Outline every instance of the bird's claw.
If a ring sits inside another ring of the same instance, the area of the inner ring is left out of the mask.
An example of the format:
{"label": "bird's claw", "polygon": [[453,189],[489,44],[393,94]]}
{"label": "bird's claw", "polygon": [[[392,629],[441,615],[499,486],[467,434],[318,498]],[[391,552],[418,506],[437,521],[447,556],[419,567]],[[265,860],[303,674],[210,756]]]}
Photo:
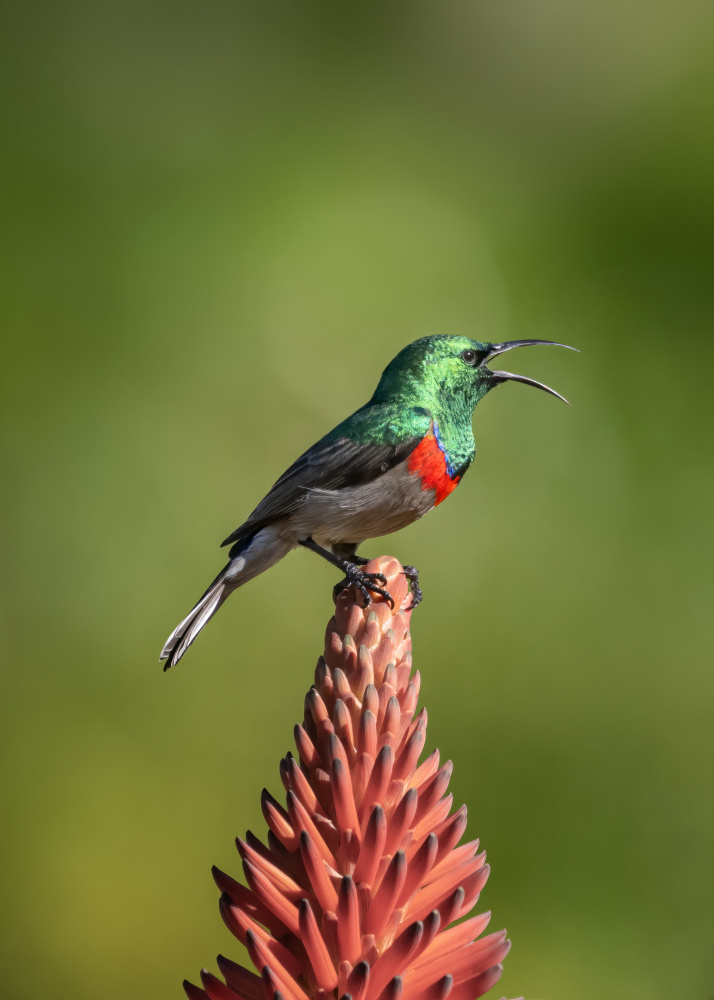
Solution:
{"label": "bird's claw", "polygon": [[372,604],[372,592],[385,598],[389,603],[391,608],[395,608],[395,603],[390,593],[383,587],[378,586],[377,581],[387,584],[387,577],[381,573],[366,573],[354,564],[348,564],[345,579],[335,586],[335,595],[350,586],[354,586],[361,594],[364,600],[364,608]]}
{"label": "bird's claw", "polygon": [[410,584],[412,600],[408,610],[414,610],[420,604],[423,599],[423,593],[419,585],[419,577],[418,570],[413,566],[405,566],[403,570],[405,576]]}

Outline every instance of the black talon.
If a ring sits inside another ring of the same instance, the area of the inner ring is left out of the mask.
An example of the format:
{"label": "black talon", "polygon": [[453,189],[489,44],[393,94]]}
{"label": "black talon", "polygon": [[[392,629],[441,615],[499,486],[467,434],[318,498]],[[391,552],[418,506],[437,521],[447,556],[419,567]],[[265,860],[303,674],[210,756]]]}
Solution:
{"label": "black talon", "polygon": [[348,562],[345,567],[346,577],[338,586],[340,590],[353,585],[362,595],[364,600],[364,608],[373,602],[370,591],[383,597],[389,601],[391,608],[395,607],[395,603],[390,593],[385,589],[377,585],[374,581],[379,580],[386,583],[386,577],[380,573],[365,573],[358,566]]}
{"label": "black talon", "polygon": [[[355,554],[349,557],[349,561],[356,566],[360,567],[368,564],[371,560],[367,558],[358,556]],[[379,580],[386,585],[387,579],[385,575],[381,573],[368,574],[373,578]]]}
{"label": "black talon", "polygon": [[412,600],[408,610],[413,610],[423,601],[423,593],[419,585],[419,577],[418,570],[413,566],[405,566],[403,570],[405,576],[410,584],[411,590]]}
{"label": "black talon", "polygon": [[363,595],[365,608],[372,602],[370,591],[383,597],[388,600],[393,610],[395,603],[390,593],[372,581],[378,580],[386,584],[387,580],[386,575],[379,573],[365,573],[359,568],[359,564],[365,565],[369,560],[354,556],[350,556],[351,561],[318,545],[312,538],[300,540],[299,544],[319,554],[329,562],[337,566],[345,572],[345,579],[333,588],[333,598],[346,587],[353,586]]}

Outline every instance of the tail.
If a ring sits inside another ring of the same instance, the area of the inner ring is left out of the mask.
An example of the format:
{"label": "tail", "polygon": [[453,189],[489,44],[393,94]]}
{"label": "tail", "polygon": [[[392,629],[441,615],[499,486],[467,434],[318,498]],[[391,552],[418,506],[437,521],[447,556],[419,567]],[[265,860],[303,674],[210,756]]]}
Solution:
{"label": "tail", "polygon": [[232,558],[225,568],[218,575],[194,607],[169,636],[160,654],[160,662],[165,660],[164,671],[176,664],[182,657],[204,627],[216,613],[232,591],[273,565],[295,545],[279,537],[274,528],[270,527],[261,530],[254,535],[238,542],[230,551]]}

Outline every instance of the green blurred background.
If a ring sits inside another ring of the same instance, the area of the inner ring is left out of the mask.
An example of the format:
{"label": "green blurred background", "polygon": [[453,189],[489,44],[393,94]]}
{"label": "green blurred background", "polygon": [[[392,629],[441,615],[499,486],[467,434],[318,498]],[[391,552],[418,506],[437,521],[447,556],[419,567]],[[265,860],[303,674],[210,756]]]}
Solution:
{"label": "green blurred background", "polygon": [[163,675],[157,659],[162,641],[222,564],[218,546],[298,453],[369,396],[383,367],[406,342],[430,333],[564,340],[583,354],[542,348],[509,355],[508,368],[547,381],[573,401],[573,409],[521,386],[505,386],[479,406],[475,423],[479,455],[462,489],[419,525],[366,547],[419,565],[427,598],[414,621],[415,655],[430,716],[429,742],[455,761],[454,789],[494,866],[482,903],[514,940],[498,995],[561,999],[713,997],[712,734],[712,264],[714,260],[714,9],[704,2],[420,2],[302,5],[67,1],[2,6],[2,429],[3,893],[4,997],[170,998],[219,952],[241,954],[220,922],[209,865],[240,871],[231,838],[248,827],[263,833],[259,789],[279,790],[278,759],[288,750],[329,616],[334,573],[309,553],[297,553],[234,597],[176,671]]}

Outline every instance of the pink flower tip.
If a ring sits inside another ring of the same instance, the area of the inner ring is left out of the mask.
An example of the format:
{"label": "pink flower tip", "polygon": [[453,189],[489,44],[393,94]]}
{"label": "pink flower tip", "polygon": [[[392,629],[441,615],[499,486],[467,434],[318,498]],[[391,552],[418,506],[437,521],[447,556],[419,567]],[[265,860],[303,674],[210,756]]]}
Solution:
{"label": "pink flower tip", "polygon": [[298,757],[288,754],[279,767],[286,794],[285,807],[264,789],[261,803],[268,828],[267,847],[251,834],[236,841],[247,886],[214,868],[223,921],[246,948],[257,974],[219,955],[218,964],[223,980],[203,969],[200,987],[183,983],[189,1000],[389,1000],[477,1000],[497,983],[510,945],[504,930],[481,937],[491,917],[489,912],[463,919],[475,907],[490,872],[477,840],[458,846],[466,827],[466,807],[452,813],[452,797],[447,791],[453,764],[440,765],[438,750],[419,763],[426,740],[427,710],[416,713],[421,676],[411,668],[410,596],[400,563],[385,556],[365,566],[366,571],[384,573],[395,608],[378,596],[367,608],[352,588],[339,593],[315,673],[315,683],[306,697],[304,721],[294,729]]}

